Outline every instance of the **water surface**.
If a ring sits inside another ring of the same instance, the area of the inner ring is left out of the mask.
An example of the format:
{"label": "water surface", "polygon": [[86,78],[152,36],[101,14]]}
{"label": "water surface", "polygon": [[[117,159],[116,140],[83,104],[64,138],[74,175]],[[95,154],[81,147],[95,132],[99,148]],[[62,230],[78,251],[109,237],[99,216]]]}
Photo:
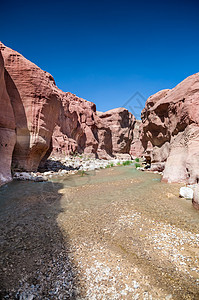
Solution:
{"label": "water surface", "polygon": [[199,213],[192,208],[191,202],[178,197],[180,185],[160,183],[161,175],[138,171],[131,166],[123,166],[85,173],[54,178],[51,182],[36,183],[15,181],[0,188],[1,241],[1,292],[2,298],[26,297],[30,296],[37,299],[199,299],[199,271],[198,267],[199,251]]}

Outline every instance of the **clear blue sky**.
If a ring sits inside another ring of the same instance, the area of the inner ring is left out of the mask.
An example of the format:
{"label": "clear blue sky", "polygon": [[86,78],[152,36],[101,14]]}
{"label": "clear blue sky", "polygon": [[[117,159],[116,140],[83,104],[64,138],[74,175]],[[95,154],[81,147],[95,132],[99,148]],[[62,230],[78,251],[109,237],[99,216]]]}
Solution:
{"label": "clear blue sky", "polygon": [[[1,16],[0,39],[3,43],[19,52],[45,70],[52,74],[59,88],[65,91],[69,91],[97,104],[97,110],[103,111],[122,106],[137,90],[146,98],[161,89],[171,88],[188,76],[199,71],[199,2],[195,0],[167,1],[103,1],[41,1],[15,1],[1,0]],[[138,106],[137,100],[131,103],[131,107]],[[139,107],[135,113],[140,112]]]}

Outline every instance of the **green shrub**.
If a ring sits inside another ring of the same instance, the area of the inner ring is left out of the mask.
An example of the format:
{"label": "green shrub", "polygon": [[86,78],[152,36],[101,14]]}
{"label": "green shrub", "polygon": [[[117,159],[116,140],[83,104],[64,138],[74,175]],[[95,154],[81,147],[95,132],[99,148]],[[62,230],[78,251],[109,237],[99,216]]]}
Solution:
{"label": "green shrub", "polygon": [[131,163],[131,161],[125,161],[121,164],[123,164],[123,166],[130,165]]}
{"label": "green shrub", "polygon": [[110,164],[109,164],[105,166],[107,167],[105,168],[110,168]]}
{"label": "green shrub", "polygon": [[135,163],[135,167],[137,168],[141,166],[139,163]]}
{"label": "green shrub", "polygon": [[114,164],[112,163],[111,162],[110,167],[114,167]]}
{"label": "green shrub", "polygon": [[122,164],[119,162],[118,161],[117,166],[120,166]]}
{"label": "green shrub", "polygon": [[135,158],[135,162],[139,162],[141,160],[139,158]]}
{"label": "green shrub", "polygon": [[81,172],[80,170],[80,175],[82,178],[85,174],[85,171],[83,170]]}

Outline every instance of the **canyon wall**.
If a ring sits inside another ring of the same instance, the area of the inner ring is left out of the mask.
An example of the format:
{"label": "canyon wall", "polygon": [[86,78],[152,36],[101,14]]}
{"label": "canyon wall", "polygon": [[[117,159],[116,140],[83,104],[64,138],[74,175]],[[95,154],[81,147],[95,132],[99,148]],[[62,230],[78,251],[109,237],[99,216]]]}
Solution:
{"label": "canyon wall", "polygon": [[60,92],[61,96],[61,102],[62,104],[57,124],[53,136],[53,147],[52,152],[55,156],[70,154],[75,152],[82,153],[91,157],[103,159],[109,159],[115,157],[124,156],[122,157],[129,156],[130,147],[133,137],[133,131],[135,120],[134,116],[124,108],[117,108],[104,113],[96,112],[96,108],[95,104],[78,97],[70,92],[66,93]]}
{"label": "canyon wall", "polygon": [[10,100],[7,91],[5,79],[6,73],[2,56],[0,51],[0,185],[1,185],[11,180],[11,169],[12,155],[14,148],[16,139],[15,126],[16,128],[14,114]]}
{"label": "canyon wall", "polygon": [[120,155],[128,155],[133,135],[133,128],[135,119],[126,109],[122,108],[110,111],[101,115],[97,114],[95,104],[78,97],[70,92],[65,93],[57,87],[53,78],[50,74],[44,71],[17,52],[7,47],[0,41],[0,85],[1,89],[0,98],[1,111],[0,130],[0,185],[4,182],[11,180],[11,169],[21,171],[36,171],[41,162],[43,163],[48,156],[52,153],[56,156],[64,156],[69,154],[80,153],[94,157],[106,159]]}
{"label": "canyon wall", "polygon": [[111,137],[109,128],[102,124],[100,119],[96,113],[96,107],[94,103],[90,102],[78,97],[70,92],[64,93],[60,90],[61,107],[58,119],[55,130],[53,134],[53,140],[52,144],[53,146],[52,153],[56,156],[72,154],[76,152],[82,154],[88,155],[92,157],[108,158],[108,157],[112,156],[112,152],[110,142],[110,140],[107,144],[107,136]]}
{"label": "canyon wall", "polygon": [[194,183],[199,182],[199,153],[198,149],[199,143],[199,72],[187,78],[174,88],[161,91],[150,97],[147,101],[141,115],[142,121],[137,121],[131,113],[125,108],[119,108],[104,112],[97,112],[95,104],[85,100],[69,92],[65,93],[57,87],[53,78],[50,74],[44,71],[15,51],[0,43],[0,103],[1,107],[0,114],[0,184],[11,180],[11,169],[23,171],[36,171],[41,162],[45,160],[51,153],[57,157],[78,153],[98,158],[105,159],[116,157],[125,158],[145,156],[146,160],[151,163],[151,170],[163,171],[163,180],[167,182],[183,182]]}
{"label": "canyon wall", "polygon": [[142,121],[140,120],[136,120],[133,131],[133,137],[132,142],[130,148],[130,152],[129,152],[132,158],[142,157],[144,152],[144,148],[141,141],[142,125]]}
{"label": "canyon wall", "polygon": [[199,98],[199,72],[187,78],[171,90],[163,90],[150,97],[146,102],[146,104],[141,116],[142,120],[142,131],[140,137],[144,151],[144,155],[146,159],[151,161],[151,169],[154,170],[163,171],[163,181],[170,182],[186,182],[191,184],[199,182]]}
{"label": "canyon wall", "polygon": [[131,144],[133,140],[133,132],[135,124],[136,119],[135,118],[127,109],[123,108],[116,108],[103,113],[99,112],[97,113],[103,125],[104,124],[105,125],[110,129],[111,133],[112,149],[112,153],[115,157],[120,158],[124,157],[128,159],[131,156],[129,155],[130,151]]}
{"label": "canyon wall", "polygon": [[7,47],[0,43],[0,50],[2,54],[6,71],[6,80],[8,93],[14,114],[16,126],[16,141],[12,158],[12,165],[14,169],[29,171],[36,171],[41,160],[49,148],[52,135],[58,116],[60,105],[59,95],[53,78],[50,74],[42,70],[15,51]]}

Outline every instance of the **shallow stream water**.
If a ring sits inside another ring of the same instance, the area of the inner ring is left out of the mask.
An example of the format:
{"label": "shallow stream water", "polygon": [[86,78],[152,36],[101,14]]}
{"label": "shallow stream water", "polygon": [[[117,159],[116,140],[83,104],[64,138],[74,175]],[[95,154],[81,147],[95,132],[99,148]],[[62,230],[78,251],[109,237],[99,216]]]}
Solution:
{"label": "shallow stream water", "polygon": [[125,166],[61,177],[53,178],[52,182],[45,182],[41,183],[16,181],[0,188],[1,246],[1,271],[0,286],[2,299],[167,299],[199,299],[199,213],[192,208],[191,202],[178,197],[180,185],[160,183],[160,175],[139,171],[131,166]]}

